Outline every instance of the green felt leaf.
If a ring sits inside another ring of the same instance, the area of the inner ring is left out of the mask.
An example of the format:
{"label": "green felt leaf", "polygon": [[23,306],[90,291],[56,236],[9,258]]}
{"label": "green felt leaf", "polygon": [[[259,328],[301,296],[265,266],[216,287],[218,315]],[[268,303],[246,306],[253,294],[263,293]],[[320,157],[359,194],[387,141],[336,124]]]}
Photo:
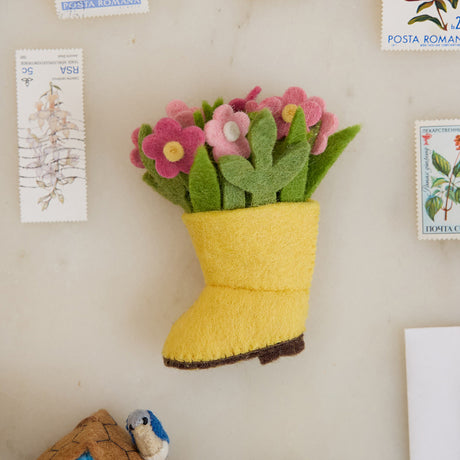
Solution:
{"label": "green felt leaf", "polygon": [[445,4],[444,0],[436,0],[435,3],[438,9],[443,10],[441,11],[447,12],[446,2]]}
{"label": "green felt leaf", "polygon": [[309,163],[306,161],[304,166],[298,175],[280,191],[280,202],[300,202],[304,201],[308,170]]}
{"label": "green felt leaf", "polygon": [[140,154],[141,160],[145,167],[149,171],[156,171],[155,166],[155,161],[145,156],[144,151],[143,153],[142,145],[144,138],[151,134],[152,134],[153,130],[151,126],[147,124],[142,124],[138,136],[138,146]]}
{"label": "green felt leaf", "polygon": [[194,117],[195,125],[200,128],[203,129],[205,124],[201,110],[196,110],[193,115]]}
{"label": "green felt leaf", "polygon": [[449,162],[441,155],[433,151],[432,156],[432,161],[433,165],[437,170],[443,174],[448,177],[450,173],[451,169],[451,166]]}
{"label": "green felt leaf", "polygon": [[189,180],[189,188],[191,203],[192,201],[193,212],[204,212],[217,210],[221,210],[221,196],[219,183],[216,170],[211,161],[205,147],[201,145],[198,149],[192,166],[190,171]]}
{"label": "green felt leaf", "polygon": [[432,6],[434,2],[434,0],[430,1],[428,1],[423,3],[419,5],[416,12],[419,13],[419,12]]}
{"label": "green felt leaf", "polygon": [[242,157],[234,155],[224,156],[219,159],[219,167],[225,179],[239,188],[249,192],[253,195],[251,203],[254,206],[276,202],[276,192],[283,188],[297,176],[304,166],[307,160],[307,153],[310,147],[308,143],[305,141],[287,147],[283,156],[276,164],[271,167],[263,168],[256,168],[247,160]]}
{"label": "green felt leaf", "polygon": [[192,212],[191,204],[188,198],[188,192],[181,177],[177,176],[172,179],[166,179],[157,174],[153,175],[148,171],[143,174],[143,180],[162,196],[171,202],[182,207],[185,212]]}
{"label": "green felt leaf", "polygon": [[207,101],[203,101],[202,103],[202,107],[205,119],[206,122],[212,119],[213,111],[212,107],[210,105]]}
{"label": "green felt leaf", "polygon": [[435,196],[431,196],[426,200],[425,207],[426,211],[430,218],[430,219],[434,221],[434,218],[436,214],[442,207],[442,199],[439,197]]}
{"label": "green felt leaf", "polygon": [[237,187],[226,180],[222,178],[223,200],[223,209],[228,210],[234,209],[245,208],[246,204],[246,197],[245,191],[238,187]]}
{"label": "green felt leaf", "polygon": [[460,175],[460,161],[454,166],[453,171],[454,178],[455,177],[459,177]]}
{"label": "green felt leaf", "polygon": [[[226,180],[235,186],[251,194],[251,205],[256,206],[277,202],[276,194],[299,174],[306,164],[310,147],[305,138],[306,134],[306,127],[304,133],[300,133],[302,128],[301,113],[300,111],[291,135],[289,141],[284,144],[274,163],[273,152],[277,135],[276,124],[270,111],[264,110],[258,113],[251,124],[248,136],[251,147],[252,153],[249,161],[239,156],[234,155],[221,157],[219,161],[219,169]],[[297,140],[303,138],[302,142]]]}
{"label": "green felt leaf", "polygon": [[449,0],[450,3],[454,9],[456,9],[458,5],[458,0]]}
{"label": "green felt leaf", "polygon": [[305,197],[305,201],[309,199],[327,173],[330,168],[350,142],[351,142],[361,129],[360,125],[355,125],[340,131],[330,136],[328,140],[328,144],[326,149],[321,155],[309,155],[309,163]]}
{"label": "green felt leaf", "polygon": [[232,184],[246,191],[251,191],[257,186],[254,182],[255,169],[249,161],[238,155],[227,155],[219,158],[218,162],[221,173],[226,180]]}
{"label": "green felt leaf", "polygon": [[443,28],[441,23],[437,18],[427,15],[420,15],[422,16],[418,16],[414,17],[408,21],[408,24],[413,24],[417,22],[431,21],[432,22],[439,26],[442,30]]}
{"label": "green felt leaf", "polygon": [[224,101],[222,97],[221,97],[217,99],[216,100],[213,105],[212,107],[213,113],[219,106],[223,105]]}
{"label": "green felt leaf", "polygon": [[251,148],[251,159],[255,168],[269,168],[272,164],[273,160],[272,153],[277,137],[277,129],[275,121],[271,113],[267,108],[258,113],[251,124],[247,137]]}
{"label": "green felt leaf", "polygon": [[448,183],[448,181],[446,179],[442,178],[433,178],[432,187],[437,187],[443,184]]}
{"label": "green felt leaf", "polygon": [[[284,187],[281,190],[279,197],[281,202],[300,202],[304,200],[308,169],[308,158],[311,148],[310,144],[307,143],[307,147],[305,151],[306,162],[300,172]],[[305,116],[303,110],[299,106],[292,121],[289,132],[285,140],[285,145],[291,145],[297,142],[307,141],[307,129],[305,121]]]}

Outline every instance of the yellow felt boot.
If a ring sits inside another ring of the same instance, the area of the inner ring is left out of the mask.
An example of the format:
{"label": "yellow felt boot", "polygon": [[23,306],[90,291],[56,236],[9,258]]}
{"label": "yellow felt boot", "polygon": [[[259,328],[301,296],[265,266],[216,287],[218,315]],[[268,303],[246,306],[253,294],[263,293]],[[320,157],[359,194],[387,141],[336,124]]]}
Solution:
{"label": "yellow felt boot", "polygon": [[242,209],[185,214],[183,218],[190,234],[204,274],[206,286],[197,301],[173,326],[163,348],[164,363],[168,366],[191,369],[212,367],[254,357],[258,357],[263,364],[284,355],[298,354],[304,347],[303,336],[308,309],[309,290],[314,267],[319,216],[319,204],[313,200],[305,203],[282,203]]}

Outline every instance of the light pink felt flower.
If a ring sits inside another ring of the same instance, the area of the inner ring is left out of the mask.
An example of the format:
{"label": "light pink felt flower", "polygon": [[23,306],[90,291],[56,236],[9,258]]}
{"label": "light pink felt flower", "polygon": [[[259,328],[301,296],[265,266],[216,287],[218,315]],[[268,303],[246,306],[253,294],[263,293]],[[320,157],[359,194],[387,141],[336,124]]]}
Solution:
{"label": "light pink felt flower", "polygon": [[248,115],[241,111],[235,112],[230,105],[225,104],[218,107],[214,112],[213,119],[206,123],[205,128],[206,139],[207,143],[213,147],[213,155],[215,160],[225,155],[239,155],[245,158],[250,157],[250,148],[248,140],[246,138],[249,129],[250,121]]}
{"label": "light pink felt flower", "polygon": [[251,90],[248,94],[245,99],[240,98],[236,98],[230,101],[229,104],[233,109],[236,112],[241,111],[245,111],[246,105],[247,102],[251,101],[255,101],[255,100],[261,91],[261,87],[257,86]]}
{"label": "light pink felt flower", "polygon": [[320,129],[311,152],[314,155],[318,155],[324,152],[327,146],[328,141],[328,137],[336,131],[338,127],[338,120],[335,114],[327,112],[324,112],[321,119],[321,124]]}
{"label": "light pink felt flower", "polygon": [[145,168],[145,167],[142,162],[140,155],[138,143],[138,139],[140,128],[136,128],[133,132],[131,136],[132,141],[135,146],[136,147],[132,149],[130,153],[130,160],[133,165],[139,168]]}
{"label": "light pink felt flower", "polygon": [[173,119],[180,123],[183,128],[195,125],[194,117],[194,113],[200,108],[196,107],[189,107],[183,102],[179,100],[172,100],[166,107],[166,112],[169,118]]}
{"label": "light pink felt flower", "polygon": [[266,99],[259,104],[255,103],[251,101],[246,104],[246,112],[259,111],[266,107],[270,109],[274,117],[277,127],[278,133],[277,138],[280,139],[284,137],[288,134],[292,120],[298,107],[302,108],[304,112],[307,129],[317,123],[320,119],[322,115],[324,102],[319,98],[309,98],[303,89],[298,87],[292,87],[286,90],[282,97],[271,97]]}
{"label": "light pink felt flower", "polygon": [[166,178],[172,178],[177,176],[180,172],[189,173],[194,160],[195,154],[198,147],[203,145],[205,141],[205,134],[200,128],[193,126],[182,128],[179,122],[170,118],[161,118],[155,126],[153,134],[145,137],[142,144],[142,149],[147,157],[155,160],[155,167],[159,175]]}

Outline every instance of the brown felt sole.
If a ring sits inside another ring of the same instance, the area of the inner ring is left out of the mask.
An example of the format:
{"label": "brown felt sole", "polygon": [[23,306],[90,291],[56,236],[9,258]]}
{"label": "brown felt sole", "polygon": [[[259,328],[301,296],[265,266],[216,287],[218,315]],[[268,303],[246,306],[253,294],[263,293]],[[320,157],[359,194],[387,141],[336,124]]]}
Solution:
{"label": "brown felt sole", "polygon": [[257,357],[262,365],[267,364],[283,356],[292,356],[297,354],[304,350],[305,346],[304,338],[302,333],[299,337],[260,349],[254,350],[250,352],[212,361],[197,361],[193,362],[177,361],[172,359],[164,358],[164,366],[182,369],[206,369],[234,363],[244,360],[248,360]]}

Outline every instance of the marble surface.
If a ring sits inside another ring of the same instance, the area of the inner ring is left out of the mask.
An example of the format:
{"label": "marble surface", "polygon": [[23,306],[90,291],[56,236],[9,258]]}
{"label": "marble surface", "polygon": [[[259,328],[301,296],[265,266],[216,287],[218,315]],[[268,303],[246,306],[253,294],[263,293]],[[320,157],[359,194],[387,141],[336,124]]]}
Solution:
{"label": "marble surface", "polygon": [[[414,177],[413,124],[415,119],[460,117],[458,101],[459,55],[454,52],[432,53],[380,52],[380,7],[377,1],[327,2],[320,0],[152,0],[150,14],[69,21],[58,21],[52,0],[3,0],[0,21],[0,130],[2,142],[0,193],[0,459],[5,460],[33,459],[75,426],[78,421],[103,406],[121,423],[132,409],[149,407],[159,415],[172,439],[170,460],[182,459],[399,460],[408,459],[408,439],[403,332],[404,327],[459,325],[460,319],[458,278],[460,247],[459,242],[419,242],[416,237]],[[264,95],[278,94],[291,85],[303,86],[310,95],[321,95],[344,127],[362,121],[363,131],[321,185],[315,196],[322,206],[318,252],[307,325],[307,350],[297,357],[261,367],[256,360],[210,371],[186,372],[164,368],[160,351],[171,324],[192,302],[203,286],[202,275],[178,208],[153,193],[140,181],[140,172],[128,164],[131,130],[142,122],[160,119],[165,104],[176,97],[189,103],[243,95],[256,84],[263,86]],[[15,48],[83,48],[85,53],[89,219],[87,223],[23,224],[19,222],[14,56]]]}

